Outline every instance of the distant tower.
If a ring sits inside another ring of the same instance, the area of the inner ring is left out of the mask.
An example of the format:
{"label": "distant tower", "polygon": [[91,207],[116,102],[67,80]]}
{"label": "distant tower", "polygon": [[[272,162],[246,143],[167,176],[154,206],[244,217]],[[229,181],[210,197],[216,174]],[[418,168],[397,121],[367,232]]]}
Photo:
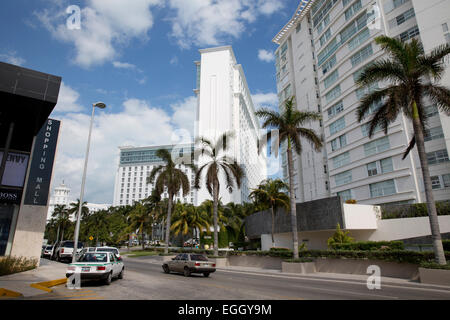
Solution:
{"label": "distant tower", "polygon": [[48,212],[47,219],[48,220],[50,219],[56,205],[64,205],[69,206],[69,200],[70,188],[68,188],[64,183],[64,179],[61,184],[57,187],[54,188],[54,190],[53,194],[50,199]]}

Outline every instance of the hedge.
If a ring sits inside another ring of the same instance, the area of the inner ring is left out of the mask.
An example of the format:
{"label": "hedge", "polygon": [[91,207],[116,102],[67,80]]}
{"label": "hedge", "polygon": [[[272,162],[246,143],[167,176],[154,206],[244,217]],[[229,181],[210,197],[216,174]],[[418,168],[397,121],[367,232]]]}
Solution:
{"label": "hedge", "polygon": [[337,243],[332,245],[332,249],[337,250],[355,250],[359,251],[382,250],[404,250],[404,243],[401,241],[361,241],[363,242],[341,243]]}
{"label": "hedge", "polygon": [[[428,212],[426,203],[415,203],[417,204],[394,205],[387,205],[381,206],[382,215],[382,219],[394,219],[403,218],[424,217],[428,216]],[[437,216],[445,215],[450,215],[450,201],[437,201],[436,204]]]}
{"label": "hedge", "polygon": [[[352,259],[366,259],[408,263],[419,264],[423,262],[434,262],[434,252],[418,252],[402,250],[372,250],[368,251],[352,250],[305,250],[299,252],[299,258],[332,258],[339,259],[343,258]],[[227,254],[237,256],[241,255],[258,256],[267,256],[285,258],[293,258],[292,251],[232,251]],[[447,259],[450,260],[450,252],[446,251],[445,254]]]}
{"label": "hedge", "polygon": [[433,269],[450,270],[450,262],[449,262],[445,265],[441,265],[434,262],[424,262],[423,264],[422,262],[420,266],[423,268]]}
{"label": "hedge", "polygon": [[444,251],[450,251],[450,240],[443,240],[442,243],[443,243]]}

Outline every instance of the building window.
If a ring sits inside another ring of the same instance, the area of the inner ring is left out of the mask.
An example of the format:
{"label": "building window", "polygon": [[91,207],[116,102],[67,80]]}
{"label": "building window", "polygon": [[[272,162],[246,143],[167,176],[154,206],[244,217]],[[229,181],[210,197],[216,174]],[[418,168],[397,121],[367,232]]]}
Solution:
{"label": "building window", "polygon": [[371,197],[373,198],[391,195],[396,193],[396,189],[394,180],[387,180],[389,181],[385,181],[369,185]]}
{"label": "building window", "polygon": [[431,165],[442,163],[449,161],[448,153],[446,149],[442,149],[444,150],[440,150],[433,152],[427,153],[428,164]]}
{"label": "building window", "polygon": [[387,136],[384,137],[370,142],[365,144],[364,146],[365,156],[367,157],[387,150],[391,147],[390,146],[389,140]]}
{"label": "building window", "polygon": [[335,176],[335,182],[336,186],[339,186],[352,182],[352,171],[350,170],[336,175]]}
{"label": "building window", "polygon": [[431,177],[432,189],[439,189],[441,188],[441,184],[440,181],[439,176],[433,176]]}
{"label": "building window", "polygon": [[365,29],[359,34],[351,40],[348,43],[349,52],[350,51],[352,51],[358,47],[366,41],[370,36],[370,32],[368,28]]}
{"label": "building window", "polygon": [[437,139],[444,138],[444,136],[442,126],[438,126],[440,127],[436,127],[429,129],[425,129],[424,134],[424,140],[425,142],[435,140]]}
{"label": "building window", "polygon": [[450,174],[444,174],[446,175],[442,175],[442,177],[444,188],[450,188]]}
{"label": "building window", "polygon": [[387,158],[379,161],[376,161],[368,164],[367,167],[368,176],[374,176],[379,174],[379,173],[383,174],[388,173],[393,171],[393,165],[392,158]]}
{"label": "building window", "polygon": [[[363,124],[361,127],[363,137],[368,137],[369,135],[371,123],[369,122],[370,123]],[[383,128],[381,124],[378,124],[375,128],[373,132],[373,134],[374,134],[383,130]]]}
{"label": "building window", "polygon": [[347,190],[340,192],[337,193],[337,196],[341,197],[343,201],[347,201],[352,199],[352,190],[350,189],[351,190]]}
{"label": "building window", "polygon": [[345,128],[345,117],[343,117],[330,124],[329,128],[330,134],[331,135],[333,135],[342,130]]}
{"label": "building window", "polygon": [[399,37],[402,42],[405,42],[419,35],[420,33],[418,26],[415,26],[410,29],[402,33],[401,33]]}
{"label": "building window", "polygon": [[361,0],[359,0],[355,2],[350,8],[345,11],[345,17],[346,21],[350,20],[362,7]]}
{"label": "building window", "polygon": [[344,166],[350,163],[350,153],[348,152],[346,152],[332,159],[333,161],[334,169],[336,169]]}
{"label": "building window", "polygon": [[373,53],[372,45],[370,43],[369,45],[365,47],[359,51],[354,55],[350,58],[353,67],[354,67],[360,64],[369,58]]}
{"label": "building window", "polygon": [[347,135],[343,135],[331,141],[331,147],[333,152],[338,150],[346,146],[347,145],[346,136]]}
{"label": "building window", "polygon": [[326,89],[327,89],[333,85],[339,78],[339,75],[338,70],[336,70],[328,76],[324,81],[325,90]]}

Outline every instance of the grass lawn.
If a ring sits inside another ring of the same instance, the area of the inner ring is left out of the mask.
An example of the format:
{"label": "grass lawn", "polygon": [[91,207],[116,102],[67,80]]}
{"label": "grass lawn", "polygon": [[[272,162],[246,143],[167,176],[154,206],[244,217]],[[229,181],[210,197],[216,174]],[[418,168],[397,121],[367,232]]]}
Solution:
{"label": "grass lawn", "polygon": [[161,254],[159,253],[161,252],[151,251],[145,251],[139,250],[141,251],[125,252],[120,254],[125,255],[126,255],[129,257],[136,257],[149,256],[153,256]]}

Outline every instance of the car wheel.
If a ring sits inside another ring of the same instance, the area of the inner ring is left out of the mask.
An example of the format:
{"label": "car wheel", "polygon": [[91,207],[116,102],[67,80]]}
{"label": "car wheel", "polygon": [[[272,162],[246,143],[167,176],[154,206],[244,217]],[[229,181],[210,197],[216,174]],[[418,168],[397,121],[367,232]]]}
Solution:
{"label": "car wheel", "polygon": [[166,274],[170,273],[170,269],[169,269],[168,265],[163,265],[162,267],[165,273],[168,273]]}
{"label": "car wheel", "polygon": [[185,277],[189,277],[191,274],[191,272],[188,267],[185,267],[184,270],[184,275]]}
{"label": "car wheel", "polygon": [[203,272],[204,277],[209,277],[210,273],[209,272],[205,272],[204,274]]}
{"label": "car wheel", "polygon": [[123,279],[124,269],[123,267],[122,269],[118,276],[118,279]]}
{"label": "car wheel", "polygon": [[106,285],[110,285],[112,281],[112,273],[109,273],[106,279],[105,278],[105,283]]}

